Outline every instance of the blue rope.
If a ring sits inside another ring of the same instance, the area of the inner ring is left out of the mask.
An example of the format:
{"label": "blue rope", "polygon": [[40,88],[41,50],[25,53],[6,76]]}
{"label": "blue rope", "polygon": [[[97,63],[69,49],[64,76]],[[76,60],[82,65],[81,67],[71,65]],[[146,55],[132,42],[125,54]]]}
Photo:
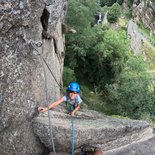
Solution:
{"label": "blue rope", "polygon": [[[39,56],[42,61],[41,60],[42,64],[44,73],[45,82],[45,86],[46,100],[46,104],[48,108],[48,114],[49,126],[50,134],[51,140],[50,138],[52,146],[53,154],[56,155],[55,147],[54,140],[53,131],[50,117],[50,113],[48,104],[47,99],[48,101],[47,95],[48,97],[47,88],[47,81],[45,69],[43,62],[44,62],[50,71],[52,74],[52,72],[49,67],[47,63],[40,53],[38,51],[34,46],[33,42],[31,42],[32,47],[36,50]],[[54,78],[57,83],[56,79],[53,74],[52,75]],[[58,85],[60,86],[59,83]]]}
{"label": "blue rope", "polygon": [[72,122],[72,155],[74,155],[74,121],[73,117],[71,118]]}
{"label": "blue rope", "polygon": [[56,155],[55,147],[54,140],[53,131],[50,117],[50,113],[48,104],[47,99],[48,101],[47,95],[48,97],[47,88],[47,81],[45,69],[43,64],[44,71],[45,83],[46,100],[46,104],[48,108],[48,114],[49,126],[51,141],[53,151],[53,155]]}

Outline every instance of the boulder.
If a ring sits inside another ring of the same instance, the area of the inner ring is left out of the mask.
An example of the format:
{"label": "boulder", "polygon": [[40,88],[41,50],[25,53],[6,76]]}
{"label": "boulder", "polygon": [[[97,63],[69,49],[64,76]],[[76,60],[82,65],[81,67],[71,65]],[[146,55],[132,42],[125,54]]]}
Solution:
{"label": "boulder", "polygon": [[60,111],[56,109],[57,110],[50,110],[49,112],[41,113],[33,120],[33,128],[35,133],[40,139],[42,143],[52,151],[52,146],[50,134],[49,123],[49,116],[51,123],[55,146],[56,151],[60,152],[71,153],[72,135],[72,122],[74,125],[74,139],[75,151],[76,153],[80,152],[81,147],[86,144],[92,145],[96,145],[102,148],[102,150],[106,151],[114,149],[142,140],[149,138],[153,136],[152,132],[152,128],[148,122],[144,121],[127,119],[123,119],[115,118],[98,113],[90,110],[78,111],[76,116],[73,118],[68,114],[64,111]]}

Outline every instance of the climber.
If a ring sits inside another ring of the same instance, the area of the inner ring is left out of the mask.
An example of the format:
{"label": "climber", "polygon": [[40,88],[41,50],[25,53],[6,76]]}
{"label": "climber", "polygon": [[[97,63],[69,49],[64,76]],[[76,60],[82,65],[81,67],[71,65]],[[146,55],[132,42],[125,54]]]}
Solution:
{"label": "climber", "polygon": [[74,116],[75,112],[77,112],[79,110],[80,106],[80,105],[82,101],[81,97],[79,96],[80,90],[80,85],[78,83],[74,82],[70,82],[67,89],[67,95],[64,96],[60,99],[50,104],[49,107],[38,107],[38,111],[41,112],[49,111],[47,110],[55,107],[61,103],[65,101],[66,101],[67,104],[66,104],[69,109],[69,114],[70,112],[71,116]]}
{"label": "climber", "polygon": [[93,155],[103,155],[101,148],[96,148],[95,150],[95,154]]}

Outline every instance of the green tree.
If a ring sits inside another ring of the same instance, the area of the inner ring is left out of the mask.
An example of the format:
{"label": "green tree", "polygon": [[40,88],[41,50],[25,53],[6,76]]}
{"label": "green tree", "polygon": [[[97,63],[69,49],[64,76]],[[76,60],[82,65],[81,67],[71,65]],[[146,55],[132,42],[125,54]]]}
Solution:
{"label": "green tree", "polygon": [[146,71],[146,67],[144,62],[142,58],[140,57],[132,57],[127,61],[126,66],[122,72],[121,72],[120,76],[115,83],[106,86],[108,91],[108,95],[107,100],[108,98],[108,103],[110,103],[114,109],[113,113],[121,115],[128,116],[132,118],[139,118],[145,113],[149,114],[150,115],[155,112],[154,108],[153,107],[155,106],[154,101],[155,99],[154,90],[149,88],[153,87],[152,78]]}
{"label": "green tree", "polygon": [[114,3],[110,9],[107,15],[108,22],[113,23],[117,22],[119,17],[120,17],[121,13],[121,9],[119,4],[118,3]]}
{"label": "green tree", "polygon": [[[111,113],[116,114],[127,116],[134,118],[139,118],[145,113],[149,115],[155,115],[155,109],[154,111],[155,103],[155,97],[154,90],[152,82],[152,77],[146,72],[147,66],[146,68],[145,63],[141,57],[136,57],[131,54],[129,50],[129,43],[126,34],[125,30],[121,29],[116,31],[109,28],[110,24],[105,26],[101,25],[91,26],[91,24],[94,19],[94,15],[100,11],[101,9],[99,5],[98,0],[68,0],[69,6],[68,13],[66,19],[66,24],[76,29],[77,33],[75,34],[66,33],[66,50],[65,65],[67,66],[64,70],[64,84],[67,85],[71,81],[75,79],[83,81],[81,82],[84,86],[88,85],[91,90],[94,85],[97,89],[104,98],[108,105],[112,107]],[[108,14],[110,22],[116,22],[120,15],[120,8],[119,4],[122,3],[122,0],[117,0],[118,4],[111,0],[109,1],[112,6]],[[127,1],[132,3],[132,0]],[[104,0],[104,2],[109,2],[106,0]]]}
{"label": "green tree", "polygon": [[99,5],[98,0],[90,1],[92,0],[77,0],[79,1],[73,0],[69,0],[68,3],[68,11],[66,19],[67,26],[68,25],[74,28],[77,32],[78,33],[73,34],[67,33],[66,36],[66,52],[65,65],[66,65],[73,69],[77,67],[79,59],[81,59],[86,56],[86,53],[95,39],[96,36],[93,28],[91,25],[91,24],[94,20],[94,15],[100,10],[100,6]]}
{"label": "green tree", "polygon": [[119,5],[123,5],[121,4],[125,1],[123,0],[118,0],[116,1]]}
{"label": "green tree", "polygon": [[70,82],[73,81],[77,81],[75,75],[74,70],[71,69],[67,67],[64,67],[63,76],[63,83],[66,88]]}
{"label": "green tree", "polygon": [[117,0],[100,0],[100,3],[102,7],[106,5],[108,6],[112,6],[115,2],[116,3]]}
{"label": "green tree", "polygon": [[123,5],[122,4],[124,0],[100,0],[100,3],[102,7],[106,5],[108,6],[112,6],[113,4],[117,2],[119,5]]}
{"label": "green tree", "polygon": [[87,51],[85,59],[81,60],[78,69],[77,67],[77,72],[79,76],[82,76],[82,79],[86,79],[91,83],[96,85],[100,91],[103,91],[106,84],[109,83],[113,82],[119,75],[121,71],[124,66],[124,62],[126,61],[128,57],[129,49],[128,40],[126,40],[126,35],[123,31],[115,32],[117,31],[111,29],[107,30],[104,30],[100,27],[96,27],[96,31],[97,37],[95,41],[94,39],[94,44],[92,44],[92,47]]}

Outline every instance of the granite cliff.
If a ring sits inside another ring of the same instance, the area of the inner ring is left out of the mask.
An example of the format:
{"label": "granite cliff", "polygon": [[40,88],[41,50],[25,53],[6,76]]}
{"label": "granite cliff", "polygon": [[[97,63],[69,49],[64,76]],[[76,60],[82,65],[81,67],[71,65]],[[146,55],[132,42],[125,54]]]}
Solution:
{"label": "granite cliff", "polygon": [[136,22],[143,22],[144,26],[148,29],[150,30],[151,34],[154,34],[155,36],[155,1],[153,0],[134,0],[132,8],[132,13],[133,17]]}
{"label": "granite cliff", "polygon": [[[64,35],[62,31],[62,25],[66,11],[66,0],[46,0],[48,1],[38,0],[32,1],[2,0],[0,3],[0,51],[1,49],[0,56],[1,69],[0,76],[1,80],[0,87],[0,153],[2,155],[14,154],[19,155],[41,154],[43,151],[43,146],[33,132],[31,123],[32,119],[36,113],[36,106],[46,103],[45,78],[47,83],[47,99],[51,101],[57,99],[60,94],[60,89],[59,85],[62,85],[62,77],[64,54]],[[41,56],[44,58],[52,71],[56,79],[55,80],[42,60]]]}

